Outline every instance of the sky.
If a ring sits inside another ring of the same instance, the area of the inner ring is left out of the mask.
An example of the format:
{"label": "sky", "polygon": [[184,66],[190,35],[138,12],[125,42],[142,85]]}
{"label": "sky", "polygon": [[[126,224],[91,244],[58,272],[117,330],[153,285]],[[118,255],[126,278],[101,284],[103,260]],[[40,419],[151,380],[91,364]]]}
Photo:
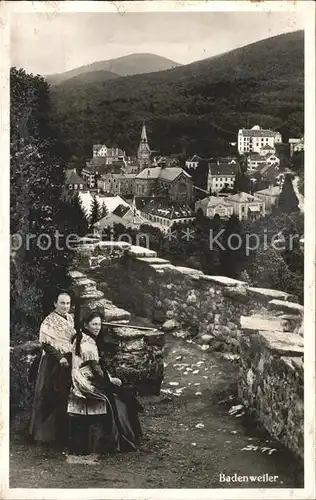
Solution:
{"label": "sky", "polygon": [[26,71],[44,75],[62,72],[97,61],[110,59],[134,53],[151,53],[166,57],[181,64],[186,64],[222,53],[247,44],[282,33],[303,29],[303,19],[296,12],[234,12],[146,13],[85,13],[56,13],[13,13],[11,20],[11,66],[23,67]]}

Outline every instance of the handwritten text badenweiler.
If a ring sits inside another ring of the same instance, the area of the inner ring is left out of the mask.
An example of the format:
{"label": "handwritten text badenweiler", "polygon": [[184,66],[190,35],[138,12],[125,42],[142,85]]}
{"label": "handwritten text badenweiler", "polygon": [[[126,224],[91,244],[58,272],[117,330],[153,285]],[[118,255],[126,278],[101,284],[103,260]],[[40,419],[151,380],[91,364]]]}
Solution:
{"label": "handwritten text badenweiler", "polygon": [[236,473],[232,475],[228,475],[221,473],[220,472],[220,477],[219,479],[221,483],[225,482],[229,483],[232,482],[260,482],[264,483],[269,482],[275,482],[278,480],[279,476],[275,475],[269,475],[268,473],[261,475],[249,475],[243,476],[239,475]]}

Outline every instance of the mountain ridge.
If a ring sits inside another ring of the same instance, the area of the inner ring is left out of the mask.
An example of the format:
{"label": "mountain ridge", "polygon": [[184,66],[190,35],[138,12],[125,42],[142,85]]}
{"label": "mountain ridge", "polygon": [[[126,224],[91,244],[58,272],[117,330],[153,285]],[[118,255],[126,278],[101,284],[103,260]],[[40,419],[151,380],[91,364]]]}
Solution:
{"label": "mountain ridge", "polygon": [[73,69],[65,72],[48,75],[44,75],[47,81],[52,84],[58,84],[80,75],[98,71],[108,71],[117,75],[118,76],[128,76],[134,74],[144,74],[171,68],[176,66],[180,66],[180,64],[167,58],[155,54],[145,53],[134,53],[131,54],[107,60],[97,61]]}

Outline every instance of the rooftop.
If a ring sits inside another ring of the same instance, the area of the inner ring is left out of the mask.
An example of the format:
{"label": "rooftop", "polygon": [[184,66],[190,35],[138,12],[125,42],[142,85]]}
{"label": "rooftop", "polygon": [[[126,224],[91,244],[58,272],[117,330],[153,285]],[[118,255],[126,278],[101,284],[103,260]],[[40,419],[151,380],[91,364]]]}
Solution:
{"label": "rooftop", "polygon": [[[251,161],[255,161],[259,162],[257,161],[265,162],[265,159],[264,159],[266,155],[264,156],[262,156],[258,153],[252,153],[248,155],[248,159]],[[270,156],[269,154],[268,156]]]}
{"label": "rooftop", "polygon": [[145,213],[165,218],[174,220],[175,219],[194,217],[195,215],[192,209],[185,203],[171,203],[168,199],[164,198],[152,197],[154,198],[146,197],[143,198],[139,197],[135,197],[135,207],[143,213]]}
{"label": "rooftop", "polygon": [[94,226],[101,230],[106,227],[111,226],[115,224],[121,224],[125,226],[126,228],[129,224],[129,223],[119,216],[113,213],[109,213],[111,214],[108,214],[100,220],[95,223]]}
{"label": "rooftop", "polygon": [[261,129],[259,126],[258,128],[246,129],[240,129],[240,131],[244,136],[253,137],[275,137],[279,132],[268,129]]}
{"label": "rooftop", "polygon": [[212,162],[210,163],[209,164],[209,168],[211,175],[218,175],[225,176],[225,175],[229,176],[236,175],[237,167],[238,165],[234,163],[222,162]]}
{"label": "rooftop", "polygon": [[[96,197],[101,207],[105,205],[109,213],[111,213],[120,205],[126,206],[130,208],[130,205],[126,202],[118,195],[114,196],[103,196],[98,194],[94,196]],[[79,197],[83,207],[88,214],[90,214],[93,198],[90,192],[82,193],[84,192],[79,192]]]}
{"label": "rooftop", "polygon": [[202,158],[201,157],[197,155],[193,155],[192,157],[187,160],[187,162],[198,162],[202,160]]}
{"label": "rooftop", "polygon": [[262,175],[266,175],[276,173],[280,170],[279,169],[276,165],[270,165],[268,164],[261,168],[260,173]]}
{"label": "rooftop", "polygon": [[242,192],[235,194],[230,196],[226,198],[228,201],[243,203],[256,202],[261,202],[263,201],[248,193]]}
{"label": "rooftop", "polygon": [[280,195],[281,191],[281,190],[280,186],[273,186],[273,187],[261,190],[256,192],[255,194],[261,194],[265,195],[276,196]]}
{"label": "rooftop", "polygon": [[132,209],[128,206],[122,205],[118,205],[115,209],[114,211],[113,209],[113,214],[114,214],[119,217],[124,217],[124,215]]}
{"label": "rooftop", "polygon": [[180,167],[168,167],[164,168],[160,166],[155,167],[146,168],[141,171],[136,177],[136,179],[158,179],[165,180],[171,182],[173,181],[182,174],[191,179],[191,177],[185,170]]}
{"label": "rooftop", "polygon": [[221,198],[214,196],[209,196],[197,202],[199,205],[202,204],[205,206],[223,206],[228,207],[226,206],[231,206],[231,203],[227,202],[226,199],[221,197]]}

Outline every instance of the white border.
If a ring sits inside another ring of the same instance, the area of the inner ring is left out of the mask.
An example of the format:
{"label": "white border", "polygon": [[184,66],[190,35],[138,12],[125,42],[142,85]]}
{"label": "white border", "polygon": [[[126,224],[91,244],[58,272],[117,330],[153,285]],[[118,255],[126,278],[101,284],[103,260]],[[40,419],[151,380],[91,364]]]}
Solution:
{"label": "white border", "polygon": [[[0,22],[1,35],[0,52],[0,97],[1,101],[0,116],[1,135],[0,140],[1,153],[0,184],[1,193],[0,200],[0,267],[1,296],[0,374],[1,403],[0,439],[1,489],[0,498],[7,499],[90,499],[182,499],[247,499],[316,499],[315,478],[315,282],[315,123],[315,3],[309,0],[256,2],[238,1],[211,1],[159,2],[153,1],[135,2],[9,2],[0,4],[1,17]],[[305,320],[304,324],[305,338],[305,485],[302,489],[125,489],[11,489],[8,487],[9,458],[9,407],[8,403],[9,381],[9,331],[9,149],[9,112],[10,14],[18,12],[118,12],[122,13],[127,12],[209,12],[213,11],[284,12],[301,11],[306,19],[305,36],[305,179]]]}

